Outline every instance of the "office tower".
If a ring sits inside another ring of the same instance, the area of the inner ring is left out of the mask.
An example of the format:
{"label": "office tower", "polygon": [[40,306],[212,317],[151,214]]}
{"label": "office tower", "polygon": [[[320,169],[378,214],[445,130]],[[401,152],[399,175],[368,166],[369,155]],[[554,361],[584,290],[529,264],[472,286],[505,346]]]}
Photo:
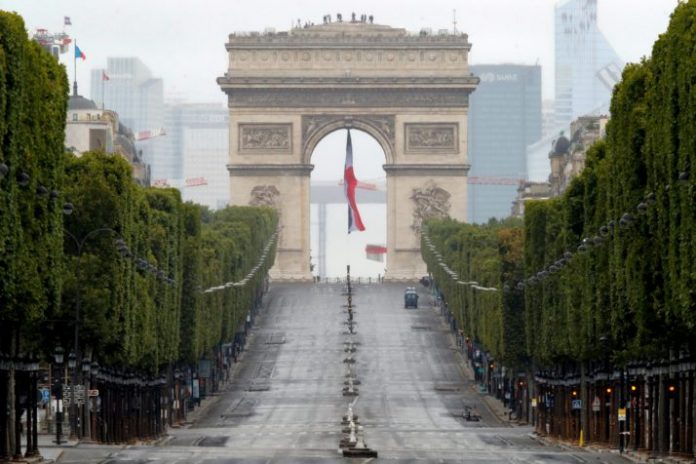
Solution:
{"label": "office tower", "polygon": [[565,0],[558,3],[555,8],[555,116],[556,126],[568,125],[571,121],[581,116],[607,114],[613,87],[620,79],[623,64],[612,47],[599,29],[597,23],[597,0]]}
{"label": "office tower", "polygon": [[468,222],[484,223],[491,217],[501,218],[509,216],[512,201],[516,198],[519,181],[526,177],[526,146],[541,137],[541,66],[514,65],[471,65],[470,70],[481,80],[477,90],[470,96],[468,153],[471,166],[469,177]]}
{"label": "office tower", "polygon": [[93,69],[91,73],[91,98],[98,106],[117,112],[122,122],[134,131],[137,151],[142,151],[142,158],[151,168],[152,183],[156,184],[161,183],[163,179],[169,179],[174,174],[171,157],[164,151],[163,132],[159,131],[164,127],[164,112],[163,81],[159,78],[154,78],[148,67],[137,57],[109,57],[106,69]]}

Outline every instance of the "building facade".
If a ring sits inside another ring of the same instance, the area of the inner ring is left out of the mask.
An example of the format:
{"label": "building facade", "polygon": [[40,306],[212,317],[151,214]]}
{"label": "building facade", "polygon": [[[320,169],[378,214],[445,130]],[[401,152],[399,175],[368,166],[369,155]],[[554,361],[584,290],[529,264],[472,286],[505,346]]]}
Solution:
{"label": "building facade", "polygon": [[98,150],[119,155],[125,158],[131,166],[134,180],[142,185],[150,185],[150,173],[149,168],[143,161],[135,146],[133,132],[119,120],[119,116],[115,111],[99,109],[94,101],[78,95],[75,88],[73,95],[69,98],[64,143],[67,150],[80,157],[83,152]]}
{"label": "building facade", "polygon": [[587,151],[598,140],[605,137],[605,129],[609,118],[604,115],[599,116],[583,116],[573,121],[570,125],[570,137],[561,131],[551,143],[551,150],[547,153],[550,167],[550,174],[547,181],[521,181],[517,190],[517,196],[513,203],[511,212],[513,216],[522,217],[524,213],[524,205],[526,201],[544,199],[559,196],[566,190],[572,180],[581,173],[585,165]]}
{"label": "building facade", "polygon": [[486,222],[490,217],[501,218],[510,215],[510,204],[516,196],[519,181],[527,177],[526,146],[540,138],[542,129],[541,92],[541,66],[513,65],[474,65],[470,67],[472,73],[480,78],[480,83],[470,100],[469,135],[469,159],[471,166],[469,182],[468,221],[476,223]]}
{"label": "building facade", "polygon": [[91,73],[91,98],[99,107],[108,108],[118,113],[122,122],[134,132],[137,151],[142,151],[142,158],[151,168],[152,179],[155,184],[159,179],[172,177],[171,158],[164,148],[163,137],[140,140],[139,132],[156,130],[164,127],[164,95],[162,79],[154,78],[150,70],[140,59],[133,57],[109,57],[106,69],[93,69]]}

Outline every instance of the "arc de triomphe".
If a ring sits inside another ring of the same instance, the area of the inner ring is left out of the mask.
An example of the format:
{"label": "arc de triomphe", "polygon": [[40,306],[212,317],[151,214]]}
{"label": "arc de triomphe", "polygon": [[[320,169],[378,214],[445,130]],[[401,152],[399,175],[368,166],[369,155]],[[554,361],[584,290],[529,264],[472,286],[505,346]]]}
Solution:
{"label": "arc de triomphe", "polygon": [[349,128],[366,132],[376,139],[385,153],[387,185],[387,280],[409,280],[423,276],[426,270],[420,256],[419,224],[424,217],[447,216],[460,220],[466,220],[467,188],[467,125],[468,97],[479,81],[469,72],[468,55],[471,46],[466,34],[430,33],[410,34],[403,29],[374,24],[363,17],[362,21],[329,22],[277,33],[232,33],[226,46],[229,57],[228,71],[217,82],[227,95],[230,114],[229,164],[231,203],[236,205],[261,204],[279,209],[282,227],[273,278],[283,280],[310,280],[310,193],[311,154],[321,139],[335,130]]}

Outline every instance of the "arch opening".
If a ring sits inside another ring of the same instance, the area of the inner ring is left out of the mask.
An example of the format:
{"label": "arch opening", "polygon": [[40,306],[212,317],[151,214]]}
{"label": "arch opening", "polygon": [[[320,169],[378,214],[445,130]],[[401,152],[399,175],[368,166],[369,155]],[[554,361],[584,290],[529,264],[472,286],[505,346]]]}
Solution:
{"label": "arch opening", "polygon": [[387,213],[386,175],[383,166],[388,159],[380,141],[370,133],[354,126],[350,130],[352,142],[354,171],[359,184],[356,190],[356,200],[366,231],[348,233],[348,211],[343,185],[347,132],[344,125],[322,133],[306,156],[314,164],[310,184],[310,241],[312,274],[323,279],[345,276],[347,264],[351,265],[351,277],[376,279],[384,275],[386,267]]}

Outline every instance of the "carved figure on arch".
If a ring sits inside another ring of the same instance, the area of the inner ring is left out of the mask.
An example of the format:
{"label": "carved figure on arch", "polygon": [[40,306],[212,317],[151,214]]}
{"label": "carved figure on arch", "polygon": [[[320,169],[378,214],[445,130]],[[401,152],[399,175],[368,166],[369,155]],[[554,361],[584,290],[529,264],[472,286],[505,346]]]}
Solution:
{"label": "carved figure on arch", "polygon": [[440,187],[432,181],[429,181],[423,188],[413,188],[410,198],[414,203],[413,220],[411,227],[414,232],[419,235],[421,231],[423,221],[432,218],[448,218],[451,205],[449,201],[451,194],[444,189]]}
{"label": "carved figure on arch", "polygon": [[251,190],[249,205],[252,206],[268,206],[278,210],[280,193],[274,185],[257,185]]}

